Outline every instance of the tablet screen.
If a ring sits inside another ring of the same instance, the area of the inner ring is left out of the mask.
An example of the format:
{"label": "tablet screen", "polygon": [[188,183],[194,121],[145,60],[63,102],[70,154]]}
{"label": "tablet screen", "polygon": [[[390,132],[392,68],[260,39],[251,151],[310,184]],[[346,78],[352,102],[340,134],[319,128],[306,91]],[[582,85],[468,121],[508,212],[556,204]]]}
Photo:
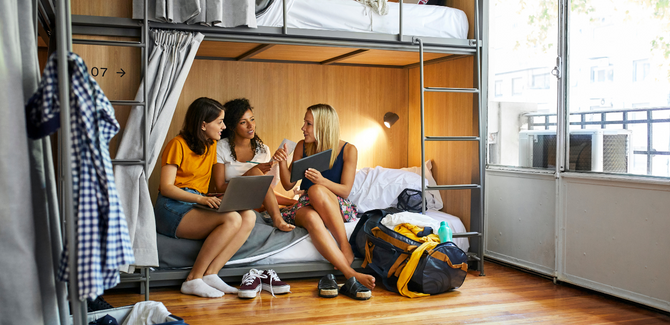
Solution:
{"label": "tablet screen", "polygon": [[329,169],[329,167],[332,149],[328,149],[328,150],[303,158],[294,162],[292,166],[291,177],[291,182],[295,182],[303,178],[305,172],[308,168],[312,168],[317,170],[321,172]]}

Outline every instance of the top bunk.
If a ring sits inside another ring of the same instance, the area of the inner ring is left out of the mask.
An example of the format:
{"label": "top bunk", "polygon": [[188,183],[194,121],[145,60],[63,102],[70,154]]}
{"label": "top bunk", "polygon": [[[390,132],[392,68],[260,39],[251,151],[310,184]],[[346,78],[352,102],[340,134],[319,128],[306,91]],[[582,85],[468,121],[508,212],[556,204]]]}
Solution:
{"label": "top bunk", "polygon": [[[247,0],[252,3],[265,3],[265,7],[257,7],[254,19],[247,19],[248,26],[224,27],[227,17],[211,18],[209,14],[199,9],[200,16],[206,16],[211,21],[203,20],[197,22],[191,13],[183,13],[179,16],[163,8],[156,10],[156,0],[147,0],[149,8],[145,23],[152,29],[164,29],[199,32],[205,35],[198,54],[198,59],[207,59],[291,62],[399,67],[414,67],[418,62],[416,37],[421,38],[426,56],[424,61],[452,59],[477,54],[477,38],[482,38],[473,28],[479,22],[477,0],[446,0],[446,6],[423,5],[391,2],[386,3],[388,14],[379,15],[375,9],[354,0]],[[117,9],[95,8],[91,5],[73,5],[72,30],[74,35],[91,35],[117,37],[126,37],[131,42],[141,38],[141,28],[144,24],[144,0],[127,0],[127,5],[120,2]]]}

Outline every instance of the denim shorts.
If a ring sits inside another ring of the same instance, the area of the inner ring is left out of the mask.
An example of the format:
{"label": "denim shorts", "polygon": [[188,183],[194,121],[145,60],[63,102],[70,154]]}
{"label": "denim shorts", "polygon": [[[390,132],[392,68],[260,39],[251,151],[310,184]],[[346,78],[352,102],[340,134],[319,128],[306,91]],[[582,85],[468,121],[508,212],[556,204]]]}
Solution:
{"label": "denim shorts", "polygon": [[[155,206],[155,210],[156,228],[157,232],[168,237],[177,238],[176,233],[177,228],[181,221],[184,215],[193,209],[196,203],[186,202],[173,199],[162,196],[159,191]],[[181,188],[185,191],[196,194],[201,195],[198,191],[188,188]]]}

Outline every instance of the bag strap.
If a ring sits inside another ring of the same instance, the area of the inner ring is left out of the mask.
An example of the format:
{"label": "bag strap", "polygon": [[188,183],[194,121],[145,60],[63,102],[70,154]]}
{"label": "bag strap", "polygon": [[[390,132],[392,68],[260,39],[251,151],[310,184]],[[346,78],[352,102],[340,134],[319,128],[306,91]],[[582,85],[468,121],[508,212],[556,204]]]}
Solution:
{"label": "bag strap", "polygon": [[393,237],[389,235],[382,231],[379,227],[374,227],[371,231],[374,236],[386,242],[390,243],[390,244],[403,250],[404,251],[410,251],[409,247],[412,246],[412,247],[416,247]]}
{"label": "bag strap", "polygon": [[416,297],[420,297],[429,296],[429,294],[411,291],[408,289],[408,285],[416,269],[420,259],[424,251],[428,250],[429,251],[433,249],[438,243],[430,241],[424,243],[413,251],[409,260],[403,269],[398,279],[397,284],[398,291],[401,295],[412,298]]}
{"label": "bag strap", "polygon": [[455,269],[462,269],[462,270],[467,272],[468,268],[468,266],[467,262],[465,262],[458,264],[452,264],[452,263],[448,255],[438,251],[431,250],[430,252],[429,250],[429,256],[430,256],[437,259],[442,261],[448,263],[449,266]]}

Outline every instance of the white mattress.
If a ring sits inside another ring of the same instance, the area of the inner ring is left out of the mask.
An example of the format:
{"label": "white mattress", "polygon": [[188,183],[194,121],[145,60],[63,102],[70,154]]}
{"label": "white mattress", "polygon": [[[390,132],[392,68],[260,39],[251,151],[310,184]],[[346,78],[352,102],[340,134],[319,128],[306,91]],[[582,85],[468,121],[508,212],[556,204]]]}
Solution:
{"label": "white mattress", "polygon": [[[259,260],[251,265],[264,265],[288,263],[321,261],[326,262],[328,261],[321,256],[314,246],[310,237],[307,237],[291,247],[271,256]],[[458,233],[467,232],[462,222],[458,217],[439,211],[433,211],[429,210],[425,214],[439,221],[446,221],[454,233]],[[466,253],[469,248],[469,243],[468,238],[456,238],[452,241]],[[345,228],[349,239],[358,221],[354,222],[345,223]]]}
{"label": "white mattress", "polygon": [[[398,34],[399,12],[399,3],[388,2],[389,11],[387,15],[378,15],[370,8],[358,2],[351,0],[287,0],[288,22],[286,27],[293,28],[358,32],[369,32],[391,34]],[[403,11],[403,35],[466,39],[468,31],[468,22],[465,14],[462,10],[441,6],[404,4]],[[276,0],[261,17],[257,19],[257,26],[278,27],[283,27],[282,0]]]}

